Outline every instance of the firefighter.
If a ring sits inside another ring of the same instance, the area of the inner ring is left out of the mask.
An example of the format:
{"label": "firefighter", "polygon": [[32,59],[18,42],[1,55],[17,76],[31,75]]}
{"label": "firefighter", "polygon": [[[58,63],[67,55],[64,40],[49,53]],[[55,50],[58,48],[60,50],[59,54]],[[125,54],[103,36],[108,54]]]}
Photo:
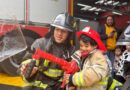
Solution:
{"label": "firefighter", "polygon": [[[74,29],[73,26],[74,21],[74,17],[71,16],[66,13],[62,13],[64,14],[59,14],[55,19],[53,23],[51,24],[50,28],[50,32],[43,38],[38,39],[33,43],[31,47],[32,51],[36,51],[35,50],[40,48],[40,49],[56,56],[60,58],[62,58],[69,61],[70,56],[71,56],[75,49],[75,48],[71,43],[71,36],[73,36]],[[23,90],[63,90],[63,88],[60,88],[60,86],[62,82],[62,77],[64,73],[64,72],[61,68],[61,67],[56,64],[49,61],[45,59],[43,60],[36,60],[36,66],[41,66],[41,68],[34,67],[31,74],[29,79],[24,78],[23,72],[26,71],[26,66],[29,64],[30,60],[27,60],[22,63],[20,69],[22,75],[25,82],[25,84]]]}

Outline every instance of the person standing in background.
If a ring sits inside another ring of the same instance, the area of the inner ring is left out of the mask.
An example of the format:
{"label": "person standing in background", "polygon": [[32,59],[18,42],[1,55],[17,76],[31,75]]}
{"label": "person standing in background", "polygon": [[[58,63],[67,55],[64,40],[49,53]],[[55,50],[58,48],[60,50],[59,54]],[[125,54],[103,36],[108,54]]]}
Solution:
{"label": "person standing in background", "polygon": [[114,18],[111,16],[107,16],[106,21],[106,22],[103,26],[99,27],[97,31],[100,35],[101,39],[104,43],[106,45],[108,52],[107,50],[107,55],[111,62],[112,63],[114,63],[114,51],[116,47],[117,37],[117,31],[116,31]]}

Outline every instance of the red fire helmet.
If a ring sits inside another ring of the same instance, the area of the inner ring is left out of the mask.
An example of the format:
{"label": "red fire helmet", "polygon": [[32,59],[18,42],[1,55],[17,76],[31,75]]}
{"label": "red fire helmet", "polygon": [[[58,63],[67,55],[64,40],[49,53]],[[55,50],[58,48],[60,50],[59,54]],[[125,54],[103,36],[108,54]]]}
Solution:
{"label": "red fire helmet", "polygon": [[91,27],[88,26],[86,27],[82,30],[77,32],[76,34],[79,39],[82,34],[83,34],[95,40],[98,45],[98,47],[101,51],[106,52],[107,50],[105,46],[101,40],[99,35],[96,31],[91,28]]}

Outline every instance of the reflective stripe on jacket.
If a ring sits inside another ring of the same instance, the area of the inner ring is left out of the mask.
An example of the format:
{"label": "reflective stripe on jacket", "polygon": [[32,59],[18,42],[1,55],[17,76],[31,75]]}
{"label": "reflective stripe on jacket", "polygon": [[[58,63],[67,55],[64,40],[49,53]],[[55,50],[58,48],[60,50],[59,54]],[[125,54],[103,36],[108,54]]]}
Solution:
{"label": "reflective stripe on jacket", "polygon": [[[105,79],[104,77],[104,80],[99,82],[98,84],[102,85],[107,86],[107,90],[115,90],[115,87],[120,86],[122,86],[122,83],[112,78],[111,79],[110,81],[109,78],[110,77],[106,77]],[[112,80],[112,81],[111,82],[111,80]],[[111,85],[108,85],[109,84]]]}
{"label": "reflective stripe on jacket", "polygon": [[54,77],[58,77],[62,75],[63,74],[63,70],[53,69],[47,69],[49,70],[42,72],[47,76],[56,78]]}
{"label": "reflective stripe on jacket", "polygon": [[41,68],[41,72],[45,74],[46,76],[50,77],[55,78],[59,77],[63,75],[63,70],[55,68],[48,68],[49,66],[49,62],[51,61],[47,60],[44,60],[43,65],[43,67],[47,67],[47,69],[46,70],[42,70]]}
{"label": "reflective stripe on jacket", "polygon": [[30,87],[34,86],[39,88],[46,89],[48,85],[47,84],[43,84],[41,81],[37,81],[37,80],[31,83],[27,82],[25,82],[23,86],[25,87],[29,87],[30,85]]}
{"label": "reflective stripe on jacket", "polygon": [[123,86],[121,85],[123,84],[118,81],[114,79],[113,80],[113,81],[109,89],[110,90],[115,90],[115,87],[118,86]]}

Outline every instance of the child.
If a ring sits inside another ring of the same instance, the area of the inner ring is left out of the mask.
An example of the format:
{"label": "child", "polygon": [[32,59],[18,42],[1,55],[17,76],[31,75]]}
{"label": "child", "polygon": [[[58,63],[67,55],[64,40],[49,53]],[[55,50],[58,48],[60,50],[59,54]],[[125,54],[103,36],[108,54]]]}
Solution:
{"label": "child", "polygon": [[[125,82],[124,78],[119,74],[119,72],[118,72],[122,65],[121,65],[121,56],[123,52],[123,46],[116,46],[116,48],[115,48],[115,59],[114,59],[114,65],[113,65],[114,77],[115,79],[123,83]],[[117,72],[118,72],[118,73]]]}
{"label": "child", "polygon": [[115,72],[117,72],[120,65],[119,66],[120,59],[121,61],[121,56],[123,52],[123,47],[121,46],[116,46],[115,50],[114,54],[115,52],[115,57],[113,67]]}
{"label": "child", "polygon": [[[78,35],[80,45],[80,49],[77,51],[76,51],[72,57],[79,57],[76,60],[80,68],[80,71],[75,73],[76,74],[71,75],[69,79],[69,83],[68,86],[75,86],[76,88],[76,90],[104,90],[106,89],[106,85],[104,84],[102,84],[105,77],[107,77],[108,73],[109,73],[109,69],[107,61],[105,55],[102,53],[107,51],[104,45],[100,39],[100,37],[96,31],[95,31],[90,27],[86,27],[81,31],[77,32],[77,37]],[[69,90],[72,90],[73,87],[70,87]]]}

